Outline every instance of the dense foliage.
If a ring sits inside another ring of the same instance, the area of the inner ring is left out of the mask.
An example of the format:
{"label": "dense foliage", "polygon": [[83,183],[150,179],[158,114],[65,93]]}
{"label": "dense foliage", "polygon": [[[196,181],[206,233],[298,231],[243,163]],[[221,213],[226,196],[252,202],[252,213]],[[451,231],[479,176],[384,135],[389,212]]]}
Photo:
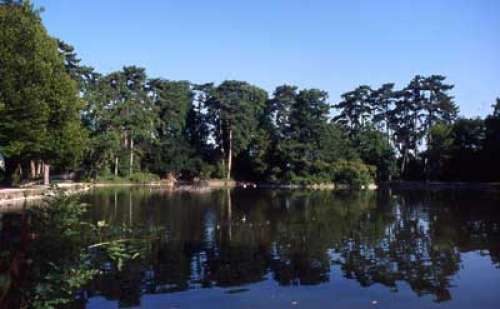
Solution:
{"label": "dense foliage", "polygon": [[270,97],[265,90],[243,81],[228,80],[218,84],[194,84],[187,81],[175,81],[149,77],[143,67],[127,66],[118,71],[102,74],[87,66],[82,65],[72,46],[47,34],[37,11],[25,1],[1,1],[0,7],[0,152],[5,160],[4,179],[7,184],[36,180],[51,166],[59,173],[72,173],[79,178],[117,180],[166,178],[187,179],[212,178],[235,179],[273,183],[320,183],[337,182],[361,185],[369,182],[401,179],[499,181],[494,171],[500,166],[500,104],[498,100],[492,114],[483,120],[458,118],[458,109],[450,92],[453,87],[442,75],[416,76],[402,89],[395,89],[393,82],[376,88],[364,85],[345,93],[337,104],[330,104],[327,92],[317,89],[300,89],[292,85],[278,86]]}
{"label": "dense foliage", "polygon": [[54,164],[68,168],[74,168],[82,153],[85,137],[85,133],[79,120],[79,112],[83,104],[77,94],[77,83],[66,73],[64,59],[59,53],[57,41],[49,36],[42,24],[38,13],[28,3],[8,2],[0,6],[0,77],[0,150],[5,157],[6,178],[10,182],[17,182],[21,174],[23,164],[32,163],[31,177],[35,177],[36,172],[34,166],[34,161],[43,161],[45,169]]}

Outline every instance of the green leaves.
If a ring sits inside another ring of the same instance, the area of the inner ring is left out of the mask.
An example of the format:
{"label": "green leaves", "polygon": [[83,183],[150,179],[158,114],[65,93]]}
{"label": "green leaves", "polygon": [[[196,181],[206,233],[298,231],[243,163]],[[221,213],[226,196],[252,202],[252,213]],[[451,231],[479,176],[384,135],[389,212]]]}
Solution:
{"label": "green leaves", "polygon": [[[0,39],[3,43],[0,48],[0,116],[0,150],[5,156],[7,161],[15,162],[29,160],[42,159],[50,163],[65,161],[64,165],[74,165],[83,149],[77,145],[84,145],[85,135],[80,125],[79,111],[81,107],[75,82],[71,78],[65,71],[63,56],[59,53],[56,41],[47,34],[36,11],[29,4],[16,4],[14,5],[0,5]],[[12,177],[13,170],[7,170],[7,176]]]}
{"label": "green leaves", "polygon": [[[89,159],[86,163],[89,167],[91,177],[95,177],[105,171],[109,166],[116,168],[120,175],[126,175],[125,170],[129,171],[135,169],[138,159],[135,163],[128,159],[133,155],[141,158],[140,154],[145,151],[152,141],[157,135],[154,131],[158,124],[158,114],[152,98],[148,93],[146,69],[133,66],[126,66],[121,71],[113,72],[104,76],[95,76],[89,87],[84,89],[84,98],[87,102],[84,112],[84,121],[90,132],[91,141],[87,151]],[[129,162],[128,170],[115,167],[117,157],[119,164]]]}
{"label": "green leaves", "polygon": [[[76,197],[58,195],[47,201],[45,206],[36,208],[30,208],[28,212],[31,231],[36,239],[29,247],[28,256],[32,261],[28,269],[27,278],[21,290],[25,301],[32,308],[56,308],[63,304],[71,304],[75,299],[75,294],[91,280],[108,272],[123,272],[130,263],[140,263],[148,253],[151,247],[151,242],[157,239],[162,230],[154,227],[134,227],[125,225],[119,226],[109,225],[102,221],[93,224],[85,220],[86,207],[80,203]],[[111,269],[104,267],[109,264],[113,265]]]}
{"label": "green leaves", "polygon": [[234,137],[234,144],[233,149],[235,156],[248,146],[257,127],[260,114],[263,112],[267,97],[267,93],[262,89],[244,82],[238,81],[225,81],[215,89],[214,93],[207,103],[211,117],[211,121],[214,128],[214,134],[217,138],[219,147],[223,148],[227,148],[229,143],[229,131],[232,130]]}
{"label": "green leaves", "polygon": [[367,127],[362,130],[352,137],[353,145],[360,158],[367,164],[377,167],[377,181],[386,181],[390,180],[392,176],[396,174],[396,159],[395,152],[389,140],[385,134],[370,127]]}
{"label": "green leaves", "polygon": [[185,81],[170,81],[158,79],[153,79],[148,82],[148,88],[155,110],[158,114],[158,123],[153,131],[156,138],[152,142],[148,149],[146,157],[146,164],[150,170],[164,176],[169,173],[173,173],[178,177],[188,176],[196,173],[196,164],[200,155],[197,154],[194,149],[196,141],[194,136],[192,136],[193,146],[189,141],[190,138],[189,133],[199,130],[193,127],[196,124],[188,121],[204,121],[201,119],[197,120],[189,117],[200,117],[193,109],[194,92],[190,83]]}
{"label": "green leaves", "polygon": [[[355,143],[359,143],[359,134],[364,135],[368,130],[376,129],[384,134],[390,144],[383,147],[387,148],[394,147],[399,153],[401,164],[401,172],[405,177],[406,168],[411,158],[415,162],[420,159],[419,150],[425,143],[429,144],[430,128],[438,122],[451,123],[456,117],[459,110],[448,93],[454,86],[445,83],[445,76],[433,75],[427,77],[416,75],[404,89],[395,91],[393,83],[384,84],[376,90],[364,85],[342,95],[342,101],[334,106],[340,111],[334,118],[335,122],[345,127],[349,132]],[[371,164],[376,163],[379,168],[378,179],[389,179],[396,170],[387,164],[388,160],[381,158],[380,153],[371,159],[364,150],[364,146],[359,145],[362,159]],[[382,146],[380,136],[374,136],[380,141],[374,142],[379,144],[378,149]],[[385,151],[389,156],[389,151]]]}
{"label": "green leaves", "polygon": [[345,126],[354,134],[358,132],[372,120],[375,105],[373,101],[373,90],[368,86],[364,85],[356,88],[355,90],[342,94],[342,101],[334,106],[335,108],[340,109],[340,114],[335,117],[333,120]]}
{"label": "green leaves", "polygon": [[230,164],[233,156],[237,156],[248,147],[255,135],[259,124],[259,120],[263,112],[267,98],[267,93],[262,89],[244,82],[243,81],[225,81],[214,89],[207,101],[208,116],[212,126],[212,134],[215,138],[218,148],[223,160],[227,160],[228,168],[226,175],[230,174]]}

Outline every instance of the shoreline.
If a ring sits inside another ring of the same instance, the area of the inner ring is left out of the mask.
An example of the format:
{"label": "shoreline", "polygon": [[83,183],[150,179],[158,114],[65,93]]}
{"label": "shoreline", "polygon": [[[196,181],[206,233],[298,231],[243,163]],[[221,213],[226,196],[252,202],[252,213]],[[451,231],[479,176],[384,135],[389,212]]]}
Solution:
{"label": "shoreline", "polygon": [[[242,182],[219,180],[208,180],[198,183],[184,182],[180,182],[176,184],[159,182],[147,183],[86,183],[82,182],[68,183],[61,183],[48,186],[39,185],[27,187],[13,188],[0,188],[0,209],[9,208],[9,205],[16,204],[38,200],[54,195],[58,192],[62,192],[66,194],[74,194],[87,191],[93,188],[116,187],[156,187],[168,190],[182,192],[203,192],[220,189],[229,188],[250,188],[277,189],[300,190],[300,189],[309,190],[347,190],[351,189],[348,185],[322,184],[305,185],[283,184],[260,184],[248,182]],[[374,183],[367,186],[363,186],[360,190],[376,190],[378,187]]]}
{"label": "shoreline", "polygon": [[[255,183],[218,180],[209,180],[198,183],[184,182],[180,182],[176,184],[162,182],[144,183],[85,183],[81,182],[71,183],[62,183],[49,186],[44,186],[40,185],[22,188],[0,188],[0,210],[18,206],[23,203],[27,203],[55,195],[58,191],[66,194],[74,194],[84,192],[94,188],[115,187],[153,187],[180,192],[191,192],[196,193],[227,188],[240,188],[244,189],[249,188],[296,190],[348,190],[352,189],[350,186],[341,184],[318,184],[308,185]],[[364,190],[373,191],[379,188],[403,189],[414,190],[424,189],[429,190],[456,189],[479,190],[485,190],[500,191],[500,183],[447,182],[433,181],[398,181],[400,182],[383,183],[378,185],[372,183],[359,189]]]}
{"label": "shoreline", "polygon": [[495,191],[500,190],[500,183],[496,182],[468,182],[454,181],[450,182],[442,181],[398,181],[389,183],[381,184],[381,187],[389,187],[393,189],[416,189],[414,190],[423,189],[431,190],[435,189],[438,190],[449,189],[482,190],[491,190]]}

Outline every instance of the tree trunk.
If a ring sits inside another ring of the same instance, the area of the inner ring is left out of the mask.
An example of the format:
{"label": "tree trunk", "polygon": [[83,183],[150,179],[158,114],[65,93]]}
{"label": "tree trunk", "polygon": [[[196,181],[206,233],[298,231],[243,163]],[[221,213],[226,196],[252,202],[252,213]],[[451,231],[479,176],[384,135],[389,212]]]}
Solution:
{"label": "tree trunk", "polygon": [[232,129],[229,129],[229,141],[228,152],[228,156],[227,163],[228,161],[227,172],[227,181],[231,180],[231,176],[232,160]]}
{"label": "tree trunk", "polygon": [[419,140],[417,132],[418,128],[418,115],[419,114],[415,113],[414,118],[414,137],[415,139],[414,144],[415,142],[414,151],[415,161],[417,161],[418,153],[418,142]]}
{"label": "tree trunk", "polygon": [[219,114],[219,134],[221,141],[221,152],[222,158],[223,170],[226,171],[226,166],[225,162],[226,158],[225,153],[225,145],[223,135],[222,125],[221,121],[221,117]]}
{"label": "tree trunk", "polygon": [[50,165],[45,163],[43,166],[44,176],[44,180],[43,184],[45,185],[49,185],[50,183]]}
{"label": "tree trunk", "polygon": [[43,164],[41,160],[39,160],[37,161],[36,170],[36,176],[39,177],[42,173],[42,166]]}
{"label": "tree trunk", "polygon": [[118,175],[118,171],[119,157],[117,156],[115,156],[114,174],[115,177],[119,176]]}
{"label": "tree trunk", "polygon": [[130,177],[133,173],[134,154],[134,141],[132,135],[130,137],[130,154],[129,171],[129,172]]}
{"label": "tree trunk", "polygon": [[34,160],[30,160],[30,177],[31,179],[35,179],[37,175],[36,174],[36,164]]}
{"label": "tree trunk", "polygon": [[433,114],[432,111],[429,111],[429,118],[428,123],[426,128],[427,142],[427,150],[432,142],[432,136],[430,131],[432,127],[433,123],[432,125]]}

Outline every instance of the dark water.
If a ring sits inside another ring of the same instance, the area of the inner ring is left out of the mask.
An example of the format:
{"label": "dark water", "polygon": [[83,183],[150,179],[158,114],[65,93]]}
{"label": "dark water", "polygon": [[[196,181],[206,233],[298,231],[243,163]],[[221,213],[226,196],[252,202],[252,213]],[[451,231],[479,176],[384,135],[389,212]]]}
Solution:
{"label": "dark water", "polygon": [[[79,293],[79,306],[90,308],[140,307],[149,308],[332,308],[426,308],[430,307],[477,308],[500,308],[500,194],[495,192],[424,191],[372,192],[350,193],[246,190],[220,191],[208,193],[174,193],[155,189],[131,188],[98,189],[83,199],[91,205],[85,215],[89,222],[136,228],[154,228],[160,237],[150,238],[141,258],[125,264],[119,272],[105,272]],[[5,245],[9,226],[16,215],[3,215],[2,233]]]}

